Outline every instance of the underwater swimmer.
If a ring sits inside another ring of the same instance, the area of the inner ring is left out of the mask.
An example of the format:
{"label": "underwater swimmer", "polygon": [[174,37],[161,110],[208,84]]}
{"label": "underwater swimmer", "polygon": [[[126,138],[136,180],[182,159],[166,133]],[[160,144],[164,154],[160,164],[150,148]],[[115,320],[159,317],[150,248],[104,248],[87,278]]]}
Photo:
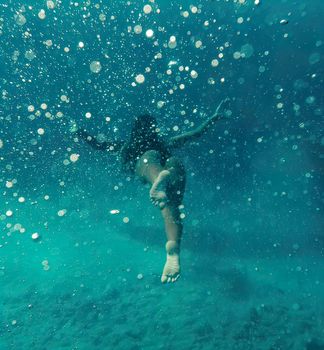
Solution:
{"label": "underwater swimmer", "polygon": [[100,142],[94,137],[90,135],[84,130],[75,128],[73,131],[77,136],[85,141],[94,148],[100,150],[106,150],[119,156],[124,167],[140,178],[144,183],[148,183],[151,187],[149,193],[152,203],[160,209],[164,222],[167,239],[166,248],[166,262],[162,273],[161,282],[164,283],[174,282],[180,277],[180,244],[183,228],[181,220],[179,207],[181,206],[184,194],[186,178],[185,170],[181,161],[172,155],[172,150],[176,149],[182,146],[186,143],[192,142],[201,136],[217,121],[224,118],[224,104],[229,100],[227,99],[221,102],[212,116],[194,130],[178,136],[172,137],[168,140],[163,140],[157,129],[157,124],[155,118],[149,115],[142,115],[135,118],[128,142]]}

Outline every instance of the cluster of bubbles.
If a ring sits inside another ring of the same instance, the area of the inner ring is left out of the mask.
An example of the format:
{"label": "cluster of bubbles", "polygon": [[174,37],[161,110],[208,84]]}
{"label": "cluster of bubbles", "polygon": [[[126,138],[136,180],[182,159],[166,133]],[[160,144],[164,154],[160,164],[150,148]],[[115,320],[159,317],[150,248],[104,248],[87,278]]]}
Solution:
{"label": "cluster of bubbles", "polygon": [[[157,72],[158,78],[175,78],[166,90],[166,94],[158,96],[154,101],[156,108],[160,109],[169,103],[167,94],[171,95],[177,90],[185,90],[189,84],[195,84],[202,79],[206,79],[208,85],[217,85],[225,82],[225,77],[217,75],[218,66],[221,70],[225,56],[235,60],[247,59],[253,56],[257,50],[248,42],[249,38],[245,36],[243,41],[234,49],[229,42],[218,46],[212,53],[212,55],[204,57],[208,65],[210,75],[206,78],[202,67],[192,59],[189,63],[183,63],[177,58],[178,50],[184,46],[184,40],[174,27],[170,32],[155,26],[156,22],[148,21],[160,12],[156,3],[152,2],[139,8],[139,15],[128,28],[128,33],[135,34],[136,39],[142,39],[148,44],[156,47],[160,46],[154,53],[154,60],[166,59],[169,63],[163,72]],[[60,119],[65,120],[66,116],[61,110],[52,111],[52,106],[45,103],[28,105],[29,120],[40,120],[40,116],[44,116],[49,119]],[[127,72],[132,87],[142,88],[152,81],[150,73],[155,71],[152,67],[146,67]],[[26,46],[23,50],[13,50],[11,54],[14,64],[21,59],[26,59],[29,66],[38,63],[40,54],[35,47]],[[86,68],[92,80],[95,74],[106,73],[106,65],[98,52],[96,55],[86,60]],[[198,56],[209,44],[207,35],[195,36],[191,27],[187,34],[190,36],[190,46]],[[182,22],[187,23],[193,18],[199,18],[202,11],[202,5],[190,5],[179,9]],[[30,16],[22,10],[15,13],[13,17],[16,24],[23,33],[23,39],[31,38],[30,30],[26,24]],[[35,13],[35,20],[39,22],[48,20],[52,10],[59,6],[59,2],[48,0],[44,9],[37,9]],[[38,147],[43,140],[47,137],[49,129],[43,124],[39,124],[42,126],[34,128],[34,136],[28,141],[30,145]],[[71,46],[60,47],[68,54],[74,47],[80,55],[86,52],[91,45],[83,36],[81,42],[79,37]],[[78,162],[80,158],[79,154],[70,150],[65,156],[62,164],[67,165]],[[108,26],[109,18],[113,21],[117,18],[109,15],[103,11],[96,16],[96,20],[101,22],[102,26]],[[59,106],[66,105],[72,98],[67,89],[58,95]],[[250,21],[249,17],[238,16],[233,18],[234,25],[242,28]],[[44,37],[42,42],[47,50],[51,50],[59,46],[56,40]],[[320,62],[321,56],[319,52],[312,52],[307,58],[310,65],[314,65]],[[201,18],[199,22],[202,28],[207,31],[215,22],[211,19]],[[273,106],[279,111],[284,109],[286,105],[279,98]],[[285,26],[289,23],[288,19],[276,17],[275,24]],[[93,120],[92,113],[83,111],[81,115],[88,123]],[[313,95],[305,97],[305,104],[312,105],[317,101]],[[5,185],[8,190],[16,185],[14,180],[8,180]],[[257,68],[259,73],[263,73],[267,70],[266,65],[262,64]],[[181,124],[170,127],[171,131],[177,132],[181,130]],[[60,218],[66,215],[67,209],[60,209],[57,214]],[[256,142],[261,145],[265,143],[265,138],[261,136],[256,138]],[[248,0],[233,0],[237,5],[246,5]],[[4,215],[11,218],[14,214],[14,210],[8,209]],[[296,114],[301,113],[300,105],[294,105],[293,109]],[[178,115],[185,116],[187,112],[184,107]],[[18,203],[24,203],[26,198],[19,196]],[[303,82],[296,82],[297,88],[303,88]],[[261,0],[253,0],[254,5],[260,6]],[[0,138],[0,150],[5,146],[4,141]],[[34,233],[32,238],[36,240],[40,237],[38,233]],[[183,121],[187,126],[191,125],[189,118]],[[111,214],[118,214],[119,210],[115,209],[110,211]],[[130,218],[124,217],[123,222],[128,223]],[[238,83],[243,84],[245,78],[240,78]],[[163,41],[163,50],[160,41],[163,33]],[[265,51],[263,55],[268,56],[270,51]],[[298,146],[294,145],[292,150],[297,150]],[[323,43],[318,43],[319,48]],[[105,121],[110,121],[109,116]],[[167,79],[163,82],[167,85]],[[210,150],[211,155],[214,150]]]}

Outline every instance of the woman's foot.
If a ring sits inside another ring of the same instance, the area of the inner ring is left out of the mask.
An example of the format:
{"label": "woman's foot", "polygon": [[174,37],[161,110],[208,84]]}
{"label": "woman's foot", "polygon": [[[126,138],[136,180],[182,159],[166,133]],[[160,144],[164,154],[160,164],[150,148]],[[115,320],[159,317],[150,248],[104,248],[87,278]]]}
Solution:
{"label": "woman's foot", "polygon": [[158,206],[162,209],[166,206],[167,202],[167,198],[166,189],[168,182],[170,178],[170,171],[166,170],[162,170],[152,185],[152,186],[150,190],[150,198],[154,205]]}
{"label": "woman's foot", "polygon": [[167,258],[163,271],[161,278],[161,282],[164,283],[168,283],[177,281],[177,280],[180,276],[180,255],[179,257],[180,249],[179,244],[175,241],[168,241],[166,244]]}

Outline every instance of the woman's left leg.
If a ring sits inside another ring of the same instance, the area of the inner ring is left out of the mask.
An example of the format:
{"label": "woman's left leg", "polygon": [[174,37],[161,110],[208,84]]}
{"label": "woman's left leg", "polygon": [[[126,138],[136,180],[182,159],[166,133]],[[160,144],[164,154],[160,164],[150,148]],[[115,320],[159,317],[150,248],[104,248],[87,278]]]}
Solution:
{"label": "woman's left leg", "polygon": [[165,207],[161,210],[164,220],[167,237],[166,250],[167,256],[161,279],[162,283],[169,282],[174,282],[180,277],[180,247],[183,229],[182,220],[180,214],[180,207],[183,203],[183,199],[185,188],[186,178],[184,166],[177,158],[172,157],[167,160],[165,167],[170,173],[170,180],[167,187],[167,202]]}

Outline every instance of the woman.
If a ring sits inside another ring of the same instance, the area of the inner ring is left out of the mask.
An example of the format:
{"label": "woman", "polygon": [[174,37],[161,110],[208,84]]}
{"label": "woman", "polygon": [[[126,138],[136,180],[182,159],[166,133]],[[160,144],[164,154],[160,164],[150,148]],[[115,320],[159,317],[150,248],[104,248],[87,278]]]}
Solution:
{"label": "woman", "polygon": [[139,177],[145,183],[151,184],[151,188],[149,193],[152,203],[160,209],[164,220],[166,234],[167,238],[166,249],[166,262],[162,273],[161,282],[174,282],[180,277],[180,244],[183,228],[180,216],[179,207],[182,203],[185,186],[185,170],[182,163],[176,158],[172,156],[172,150],[181,147],[187,142],[193,141],[205,133],[214,123],[222,118],[223,106],[227,99],[220,103],[215,112],[211,117],[196,129],[178,136],[173,137],[168,140],[163,140],[158,132],[155,118],[149,115],[143,115],[136,118],[133,125],[129,141],[127,142],[99,142],[95,137],[91,136],[84,130],[76,130],[76,134],[94,148],[100,150],[107,150],[120,156],[123,166]]}

